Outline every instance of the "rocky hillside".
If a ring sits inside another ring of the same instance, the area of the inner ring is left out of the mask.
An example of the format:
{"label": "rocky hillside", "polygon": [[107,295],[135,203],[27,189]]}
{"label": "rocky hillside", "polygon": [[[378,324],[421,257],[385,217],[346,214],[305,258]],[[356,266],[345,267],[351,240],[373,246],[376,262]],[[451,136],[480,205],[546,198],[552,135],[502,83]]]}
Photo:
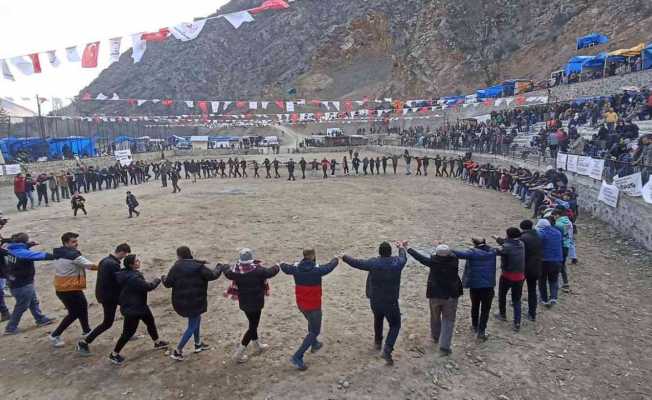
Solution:
{"label": "rocky hillside", "polygon": [[[575,37],[593,31],[600,31],[611,36],[610,49],[652,40],[648,28],[652,23],[652,2],[648,0],[346,0],[296,0],[289,10],[259,14],[254,23],[246,24],[236,30],[224,19],[210,20],[198,39],[184,43],[172,39],[162,43],[150,43],[141,64],[132,64],[129,52],[99,76],[83,93],[117,93],[122,97],[145,98],[212,99],[285,98],[289,89],[296,89],[298,98],[344,98],[354,96],[417,96],[430,97],[467,92],[505,79],[520,78],[543,79],[575,53]],[[124,103],[86,102],[76,106],[78,112],[119,112]],[[233,0],[218,12],[230,12],[257,6],[261,0]]]}

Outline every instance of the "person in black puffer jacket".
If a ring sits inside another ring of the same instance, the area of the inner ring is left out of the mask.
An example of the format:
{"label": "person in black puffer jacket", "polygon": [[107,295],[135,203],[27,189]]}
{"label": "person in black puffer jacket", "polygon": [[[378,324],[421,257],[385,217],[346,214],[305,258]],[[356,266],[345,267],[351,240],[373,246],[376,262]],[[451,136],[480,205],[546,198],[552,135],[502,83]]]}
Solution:
{"label": "person in black puffer jacket", "polygon": [[147,282],[141,272],[139,271],[141,262],[136,255],[132,254],[125,257],[123,263],[124,269],[116,274],[116,280],[121,289],[119,300],[121,311],[124,318],[124,324],[122,334],[118,340],[113,352],[109,356],[111,362],[118,365],[124,363],[124,358],[119,354],[122,349],[135,333],[140,321],[143,321],[147,327],[148,332],[154,343],[154,349],[165,349],[169,344],[159,339],[154,317],[147,303],[148,292],[155,290],[160,284],[161,280],[157,278],[151,282]]}
{"label": "person in black puffer jacket", "polygon": [[459,268],[459,260],[447,245],[442,244],[436,247],[435,254],[428,257],[411,248],[407,252],[422,264],[430,268],[428,279],[426,296],[429,300],[431,316],[431,334],[435,343],[439,343],[441,355],[451,355],[451,344],[454,331],[458,299],[463,293],[461,281],[458,274]]}
{"label": "person in black puffer jacket", "polygon": [[188,325],[177,347],[170,356],[177,361],[183,361],[183,349],[193,335],[195,342],[194,352],[198,353],[211,348],[201,340],[200,331],[201,315],[207,311],[207,296],[208,282],[217,280],[221,274],[222,265],[218,264],[214,270],[207,269],[205,261],[194,260],[190,248],[183,246],[177,249],[177,260],[166,276],[161,277],[165,287],[172,288],[172,304],[174,309],[180,316],[188,319]]}
{"label": "person in black puffer jacket", "polygon": [[542,274],[543,244],[542,240],[536,230],[534,230],[532,221],[528,220],[523,220],[520,225],[522,232],[520,239],[524,244],[525,252],[525,275],[528,293],[528,312],[527,316],[528,320],[534,322],[536,318],[537,305],[538,301],[537,294],[537,281],[541,278]]}

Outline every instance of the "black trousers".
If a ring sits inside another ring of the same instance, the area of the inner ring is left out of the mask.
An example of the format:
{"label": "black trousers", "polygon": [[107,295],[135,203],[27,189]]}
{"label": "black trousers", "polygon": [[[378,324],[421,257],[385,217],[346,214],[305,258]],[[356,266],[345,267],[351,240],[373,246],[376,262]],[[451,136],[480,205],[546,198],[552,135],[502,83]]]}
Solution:
{"label": "black trousers", "polygon": [[538,283],[538,279],[530,277],[526,279],[528,295],[528,314],[532,319],[536,318],[537,305],[538,299],[537,293]]}
{"label": "black trousers", "polygon": [[129,206],[128,209],[129,213],[129,217],[132,217],[134,212],[137,215],[139,215],[139,213],[136,209],[137,205],[136,207],[133,207]]}
{"label": "black trousers", "polygon": [[501,316],[506,316],[506,300],[508,291],[511,291],[511,297],[514,314],[514,323],[520,323],[521,319],[521,301],[523,285],[523,281],[517,282],[506,279],[501,277],[499,281],[499,311]]}
{"label": "black trousers", "polygon": [[102,323],[94,328],[92,332],[86,337],[85,342],[89,344],[93,342],[96,338],[104,332],[111,328],[114,322],[117,309],[118,305],[117,303],[102,303],[104,317]]}
{"label": "black trousers", "polygon": [[41,203],[43,199],[45,203],[47,206],[48,204],[48,198],[47,187],[42,185],[38,185],[37,188],[38,202],[40,206]]}
{"label": "black trousers", "polygon": [[260,321],[262,310],[257,311],[249,312],[245,311],[245,314],[248,320],[249,325],[248,329],[244,335],[241,344],[246,347],[252,341],[258,341],[258,328]]}
{"label": "black trousers", "polygon": [[114,351],[115,353],[119,354],[128,341],[131,339],[136,332],[140,321],[141,321],[146,325],[148,333],[153,341],[158,341],[159,338],[154,317],[149,309],[148,309],[146,313],[138,316],[124,316],[123,329],[122,333],[116,344]]}
{"label": "black trousers", "polygon": [[384,351],[388,353],[392,352],[400,331],[401,325],[401,315],[400,308],[398,303],[379,305],[371,303],[371,307],[374,318],[374,337],[375,343],[379,344],[382,343],[383,337],[383,330],[384,320],[387,320],[389,327],[387,338],[385,342],[385,347]]}
{"label": "black trousers", "polygon": [[64,305],[68,313],[61,321],[59,325],[51,334],[54,337],[60,336],[74,321],[79,320],[82,330],[84,334],[89,333],[90,329],[88,317],[88,305],[84,293],[81,291],[72,291],[70,292],[56,292],[57,297],[59,298]]}
{"label": "black trousers", "polygon": [[84,215],[87,215],[87,211],[85,210],[85,206],[81,205],[83,206],[76,207],[78,208],[73,208],[74,216],[76,216],[78,211],[79,210],[81,209],[84,213]]}
{"label": "black trousers", "polygon": [[490,288],[471,288],[469,292],[472,305],[471,310],[472,327],[481,333],[485,332],[489,316],[494,295],[494,287]]}

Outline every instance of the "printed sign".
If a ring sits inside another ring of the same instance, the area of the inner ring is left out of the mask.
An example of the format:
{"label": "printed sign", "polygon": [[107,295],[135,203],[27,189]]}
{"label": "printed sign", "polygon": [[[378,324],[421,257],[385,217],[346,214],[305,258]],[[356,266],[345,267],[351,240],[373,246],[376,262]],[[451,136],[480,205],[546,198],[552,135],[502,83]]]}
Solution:
{"label": "printed sign", "polygon": [[599,193],[598,200],[601,201],[611,207],[616,208],[618,203],[619,194],[619,190],[617,186],[607,184],[604,180]]}
{"label": "printed sign", "polygon": [[22,171],[21,166],[18,164],[13,164],[9,165],[5,165],[4,167],[5,173],[7,175],[16,175],[23,172]]}
{"label": "printed sign", "polygon": [[642,196],[642,180],[641,173],[639,172],[634,174],[626,176],[621,178],[617,176],[613,178],[613,184],[621,191],[626,194],[630,196],[637,197]]}
{"label": "printed sign", "polygon": [[558,170],[560,168],[565,170],[566,169],[567,159],[568,158],[567,154],[559,153],[557,155],[557,166]]}
{"label": "printed sign", "polygon": [[596,159],[592,159],[589,174],[590,177],[596,180],[602,180],[603,171],[604,169],[604,165],[605,161],[604,160]]}
{"label": "printed sign", "polygon": [[577,155],[568,155],[567,158],[567,171],[572,172],[576,173],[578,164],[579,156]]}
{"label": "printed sign", "polygon": [[642,188],[642,195],[645,202],[649,204],[652,204],[652,178],[650,178],[646,185]]}
{"label": "printed sign", "polygon": [[577,173],[585,176],[589,175],[590,170],[592,161],[592,157],[581,156],[578,158],[577,165]]}
{"label": "printed sign", "polygon": [[127,166],[132,163],[131,155],[131,151],[128,149],[124,150],[116,150],[114,153],[115,159],[120,162],[121,166]]}

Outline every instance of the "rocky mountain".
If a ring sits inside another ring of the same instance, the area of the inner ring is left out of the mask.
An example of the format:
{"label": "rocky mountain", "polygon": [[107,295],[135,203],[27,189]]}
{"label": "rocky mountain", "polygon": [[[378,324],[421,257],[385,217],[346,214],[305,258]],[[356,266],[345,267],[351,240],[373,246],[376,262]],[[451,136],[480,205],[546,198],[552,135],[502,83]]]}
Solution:
{"label": "rocky mountain", "polygon": [[[224,19],[210,20],[197,40],[183,43],[172,39],[162,43],[150,43],[142,61],[133,65],[130,50],[80,93],[117,93],[123,98],[225,99],[230,100],[257,98],[275,99],[288,97],[288,91],[296,89],[296,98],[326,99],[368,96],[392,96],[430,97],[471,92],[478,88],[511,78],[544,79],[576,53],[575,37],[594,31],[605,33],[612,39],[609,48],[630,47],[652,38],[648,28],[652,23],[652,2],[648,0],[296,0],[288,10],[258,14],[254,22],[245,24],[236,30]],[[108,102],[83,102],[76,105],[76,112],[119,112],[127,104]],[[238,11],[259,5],[261,0],[231,0],[218,13]]]}

